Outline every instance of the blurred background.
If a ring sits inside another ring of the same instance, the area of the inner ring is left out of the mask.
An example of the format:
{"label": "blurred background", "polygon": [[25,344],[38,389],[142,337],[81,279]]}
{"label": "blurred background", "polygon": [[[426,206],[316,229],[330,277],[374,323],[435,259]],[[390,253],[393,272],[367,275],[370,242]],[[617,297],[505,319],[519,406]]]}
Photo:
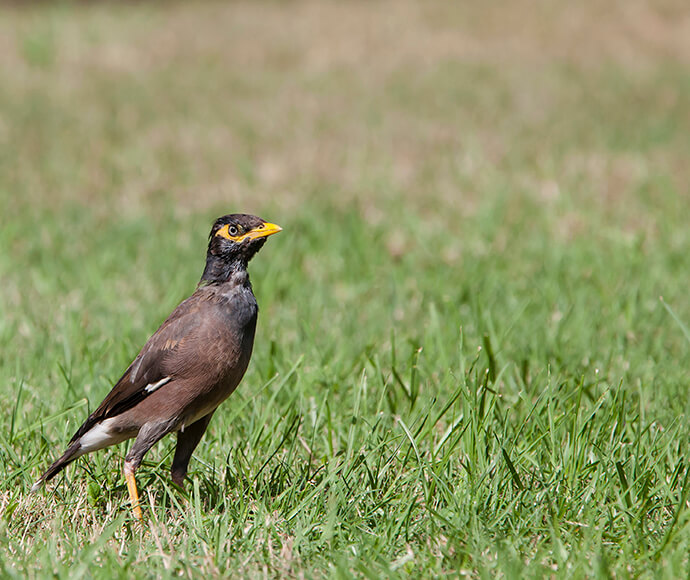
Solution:
{"label": "blurred background", "polygon": [[28,211],[59,211],[69,204],[86,206],[101,220],[105,214],[127,218],[158,210],[164,198],[174,215],[248,205],[297,212],[304,201],[316,195],[334,205],[360,204],[368,219],[377,220],[394,201],[433,220],[448,216],[447,208],[466,217],[474,216],[489,196],[503,195],[508,210],[519,198],[554,207],[554,230],[565,236],[583,232],[596,214],[616,217],[614,225],[633,233],[649,231],[660,225],[636,205],[620,204],[622,198],[649,198],[687,183],[684,142],[688,119],[686,71],[690,57],[689,17],[684,1],[583,2],[570,5],[547,1],[490,4],[404,1],[358,2],[49,3],[5,5],[1,24],[3,216],[20,218]]}
{"label": "blurred background", "polygon": [[[624,295],[663,319],[657,296],[685,296],[686,283],[679,270],[686,264],[690,137],[690,15],[681,0],[559,3],[550,1],[478,3],[385,1],[376,2],[22,3],[4,5],[0,28],[0,188],[4,337],[20,348],[43,352],[39,337],[55,333],[56,307],[84,318],[75,324],[100,335],[107,320],[132,319],[135,345],[192,287],[202,268],[207,228],[216,216],[232,212],[252,212],[286,226],[285,233],[256,264],[259,272],[278,260],[291,274],[275,292],[266,282],[267,308],[293,309],[284,326],[293,329],[298,320],[332,334],[334,321],[352,325],[352,340],[387,342],[393,323],[415,333],[431,302],[453,321],[448,340],[456,340],[458,326],[479,337],[484,330],[474,316],[460,316],[473,297],[483,296],[483,308],[510,316],[521,303],[556,327],[583,295],[579,321]],[[583,359],[594,341],[636,334],[631,322],[616,315],[582,340]],[[683,301],[675,306],[684,321],[690,319],[690,307]]]}
{"label": "blurred background", "polygon": [[[265,411],[277,430],[287,408],[309,417],[315,400],[350,410],[354,383],[374,367],[418,373],[420,401],[445,400],[480,347],[491,354],[488,366],[505,370],[501,401],[524,419],[532,412],[520,402],[540,395],[550,381],[591,385],[590,402],[619,385],[652,419],[669,426],[686,411],[688,344],[681,325],[688,323],[690,136],[690,13],[686,0],[456,2],[426,1],[324,2],[297,0],[256,2],[80,2],[4,3],[0,9],[0,375],[5,433],[21,433],[3,442],[5,503],[15,481],[29,482],[106,392],[157,325],[192,290],[202,271],[208,230],[216,216],[234,212],[255,213],[284,227],[252,264],[251,273],[262,311],[254,361],[242,388],[232,397],[256,410],[209,435],[208,457],[223,457],[229,448],[244,453],[242,436]],[[300,360],[298,384],[254,400],[256,386],[287,373]],[[387,410],[402,414],[410,393],[396,392],[391,379]],[[676,322],[658,299],[662,295],[679,318]],[[351,427],[344,415],[341,440]]]}

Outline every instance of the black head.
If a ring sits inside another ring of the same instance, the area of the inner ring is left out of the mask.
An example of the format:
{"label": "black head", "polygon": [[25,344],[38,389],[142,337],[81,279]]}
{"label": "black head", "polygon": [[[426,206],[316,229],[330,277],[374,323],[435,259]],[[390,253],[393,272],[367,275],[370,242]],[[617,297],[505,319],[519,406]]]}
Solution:
{"label": "black head", "polygon": [[250,260],[263,246],[267,237],[281,231],[281,227],[255,216],[246,214],[231,214],[220,217],[216,220],[209,235],[206,269],[201,281],[214,282],[226,280],[230,272],[238,268],[245,268]]}

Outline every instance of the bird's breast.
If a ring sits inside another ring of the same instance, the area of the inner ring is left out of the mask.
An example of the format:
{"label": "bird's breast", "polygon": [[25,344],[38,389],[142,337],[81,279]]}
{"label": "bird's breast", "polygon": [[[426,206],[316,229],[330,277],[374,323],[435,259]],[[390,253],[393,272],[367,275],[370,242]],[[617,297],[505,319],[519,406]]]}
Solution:
{"label": "bird's breast", "polygon": [[233,389],[242,377],[247,367],[252,353],[258,312],[257,302],[250,288],[242,287],[237,287],[223,295],[219,303],[218,318],[218,323],[216,327],[218,348],[216,354],[219,365],[221,367],[222,383]]}

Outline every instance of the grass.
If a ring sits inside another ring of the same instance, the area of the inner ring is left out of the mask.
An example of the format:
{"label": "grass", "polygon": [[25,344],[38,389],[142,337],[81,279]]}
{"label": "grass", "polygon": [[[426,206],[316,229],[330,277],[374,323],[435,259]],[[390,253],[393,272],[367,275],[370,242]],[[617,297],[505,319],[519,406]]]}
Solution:
{"label": "grass", "polygon": [[[6,7],[0,34],[0,215],[0,405],[0,566],[7,577],[458,577],[679,578],[689,573],[690,532],[687,400],[690,310],[687,298],[690,89],[683,2],[598,3],[589,0],[559,11],[548,3],[503,3],[487,8],[431,2],[324,3],[66,4]],[[215,217],[234,210],[256,213],[285,227],[250,265],[261,313],[253,361],[241,387],[216,415],[192,462],[186,491],[173,489],[167,473],[175,440],[165,440],[149,453],[138,477],[147,508],[143,532],[130,522],[121,467],[127,444],[81,459],[38,495],[27,495],[31,483],[61,449],[171,309],[192,291],[202,271],[207,231]]]}

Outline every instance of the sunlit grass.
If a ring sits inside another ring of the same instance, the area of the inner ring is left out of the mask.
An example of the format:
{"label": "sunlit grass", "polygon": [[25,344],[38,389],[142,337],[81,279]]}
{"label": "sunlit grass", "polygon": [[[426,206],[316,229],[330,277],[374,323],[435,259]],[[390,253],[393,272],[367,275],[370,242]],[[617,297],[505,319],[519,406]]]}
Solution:
{"label": "sunlit grass", "polygon": [[[687,188],[690,91],[686,69],[687,47],[677,31],[674,2],[625,14],[632,29],[654,19],[658,26],[630,47],[615,4],[603,14],[592,2],[577,6],[571,16],[592,17],[591,39],[550,10],[451,8],[441,3],[356,4],[350,8],[301,2],[289,4],[67,5],[9,9],[3,30],[0,142],[0,405],[0,560],[5,575],[40,577],[141,576],[426,577],[679,577],[687,575],[689,549],[687,396],[689,348]],[[202,270],[208,230],[215,216],[234,211],[253,212],[284,226],[249,267],[261,311],[253,360],[241,387],[220,409],[191,463],[186,490],[175,489],[167,475],[175,439],[169,437],[150,452],[138,475],[147,522],[142,531],[130,519],[121,469],[126,444],[79,460],[35,497],[27,491],[170,311],[193,290]]]}

